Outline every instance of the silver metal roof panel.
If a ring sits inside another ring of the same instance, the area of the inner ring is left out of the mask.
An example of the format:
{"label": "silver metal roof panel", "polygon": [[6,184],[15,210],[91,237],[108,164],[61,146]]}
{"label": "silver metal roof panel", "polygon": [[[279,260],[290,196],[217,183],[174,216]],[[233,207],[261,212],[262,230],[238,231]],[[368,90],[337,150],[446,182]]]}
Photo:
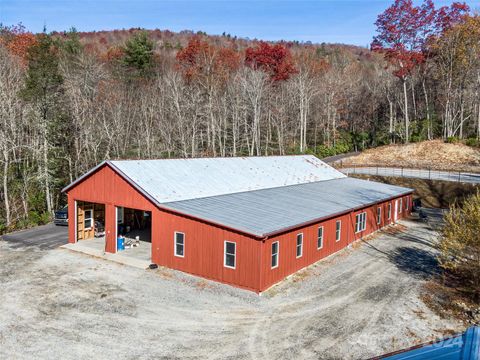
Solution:
{"label": "silver metal roof panel", "polygon": [[160,160],[117,160],[109,162],[141,188],[159,203],[201,198],[292,185],[322,181],[345,177],[345,175],[326,164],[314,156],[308,155],[294,156],[243,157],[229,158],[164,159]]}

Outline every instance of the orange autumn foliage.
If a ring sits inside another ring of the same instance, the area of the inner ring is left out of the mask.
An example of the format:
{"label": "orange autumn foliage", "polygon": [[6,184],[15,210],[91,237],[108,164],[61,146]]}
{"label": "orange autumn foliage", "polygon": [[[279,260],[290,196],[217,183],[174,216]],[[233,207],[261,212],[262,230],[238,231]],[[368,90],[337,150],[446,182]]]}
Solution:
{"label": "orange autumn foliage", "polygon": [[34,34],[27,32],[22,33],[11,33],[7,36],[0,39],[0,44],[3,43],[10,53],[14,55],[19,57],[22,61],[22,62],[26,63],[28,50],[31,46],[35,45],[37,40]]}

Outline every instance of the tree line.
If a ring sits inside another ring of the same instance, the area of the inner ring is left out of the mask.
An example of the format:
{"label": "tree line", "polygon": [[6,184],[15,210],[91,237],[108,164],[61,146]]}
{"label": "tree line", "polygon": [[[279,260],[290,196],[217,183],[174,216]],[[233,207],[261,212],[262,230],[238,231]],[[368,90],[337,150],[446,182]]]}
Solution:
{"label": "tree line", "polygon": [[376,20],[377,33],[370,49],[347,46],[290,42],[271,43],[234,38],[229,35],[209,36],[203,33],[174,33],[137,29],[128,31],[129,37],[120,43],[89,33],[69,32],[32,34],[21,26],[0,27],[0,140],[2,184],[0,195],[0,231],[48,221],[54,209],[65,201],[60,192],[61,188],[104,159],[222,156],[242,156],[311,153],[321,157],[391,143],[443,138],[448,141],[464,140],[471,145],[476,145],[480,136],[480,17],[471,13],[466,5],[457,3],[437,9],[430,0],[416,7],[410,0],[397,0]]}

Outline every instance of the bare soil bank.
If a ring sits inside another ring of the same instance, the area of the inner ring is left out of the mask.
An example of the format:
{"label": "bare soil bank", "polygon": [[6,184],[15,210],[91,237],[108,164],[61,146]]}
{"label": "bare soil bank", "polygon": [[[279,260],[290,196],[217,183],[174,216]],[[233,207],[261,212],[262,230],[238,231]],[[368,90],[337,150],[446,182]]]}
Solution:
{"label": "bare soil bank", "polygon": [[383,146],[367,150],[357,155],[342,160],[342,166],[359,165],[385,166],[402,167],[456,171],[480,172],[480,149],[467,146],[461,143],[446,143],[440,140],[434,140],[415,143]]}

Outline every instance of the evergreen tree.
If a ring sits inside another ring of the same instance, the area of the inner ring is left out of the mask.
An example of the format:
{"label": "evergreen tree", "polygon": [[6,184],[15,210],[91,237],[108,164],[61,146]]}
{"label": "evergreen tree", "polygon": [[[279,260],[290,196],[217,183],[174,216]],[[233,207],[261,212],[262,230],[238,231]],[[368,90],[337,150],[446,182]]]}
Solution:
{"label": "evergreen tree", "polygon": [[23,99],[32,105],[33,111],[31,115],[37,118],[38,128],[42,141],[40,150],[42,155],[38,165],[40,178],[43,186],[47,211],[52,214],[53,208],[53,196],[66,182],[65,175],[68,171],[66,161],[66,155],[71,148],[73,136],[69,131],[70,127],[65,106],[63,86],[63,79],[59,71],[59,48],[50,35],[43,33],[38,36],[37,43],[29,48],[27,56],[28,66],[24,88],[22,92]]}
{"label": "evergreen tree", "polygon": [[75,27],[73,27],[67,32],[65,33],[66,37],[64,41],[63,41],[61,45],[64,52],[68,55],[75,56],[80,54],[83,48],[83,47],[80,42],[80,38],[78,33]]}
{"label": "evergreen tree", "polygon": [[151,75],[152,73],[154,62],[154,56],[153,52],[154,48],[154,43],[150,40],[146,31],[140,31],[132,36],[126,43],[124,49],[124,56],[122,60],[123,64],[137,76],[145,77]]}

